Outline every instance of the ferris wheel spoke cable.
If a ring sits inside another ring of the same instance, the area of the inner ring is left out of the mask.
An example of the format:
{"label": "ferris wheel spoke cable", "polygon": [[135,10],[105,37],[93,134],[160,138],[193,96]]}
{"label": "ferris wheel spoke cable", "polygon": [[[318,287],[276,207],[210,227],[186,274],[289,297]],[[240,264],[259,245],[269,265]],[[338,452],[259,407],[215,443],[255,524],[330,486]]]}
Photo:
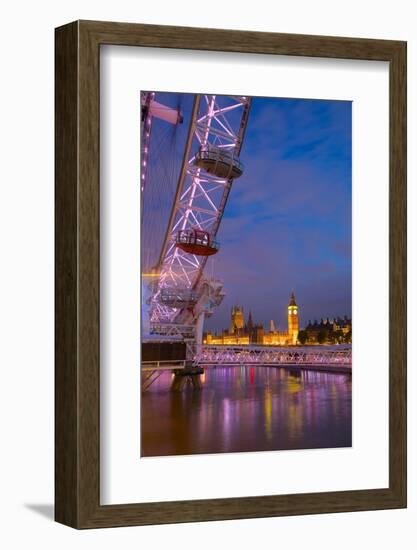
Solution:
{"label": "ferris wheel spoke cable", "polygon": [[[215,253],[218,247],[211,244],[216,235],[230,190],[233,178],[241,174],[241,166],[233,160],[239,155],[247,120],[250,101],[245,98],[231,98],[232,104],[224,98],[206,95],[200,103],[200,95],[195,97],[188,136],[183,155],[182,167],[179,169],[175,134],[171,140],[162,134],[152,142],[152,164],[148,178],[154,185],[147,229],[149,249],[149,257],[155,258],[155,249],[161,249],[158,262],[158,271],[161,275],[154,289],[152,319],[174,321],[179,309],[167,307],[156,298],[167,285],[195,289],[199,283],[205,266],[212,279],[214,275],[214,260],[207,263],[209,255]],[[204,253],[200,250],[204,244],[193,243],[189,245],[177,240],[180,233],[185,231],[185,236],[193,232],[207,236],[207,245],[212,247]],[[167,201],[171,201],[171,212],[168,216],[168,230],[160,231],[167,219]],[[226,153],[232,159],[229,172],[225,171],[224,161]],[[237,128],[234,133],[232,126]],[[182,316],[177,319],[189,318]],[[233,169],[234,176],[230,177]]]}
{"label": "ferris wheel spoke cable", "polygon": [[173,131],[172,127],[168,127],[165,131],[159,131],[154,128],[153,140],[155,144],[152,149],[152,154],[149,159],[149,163],[147,179],[147,185],[145,189],[147,204],[147,215],[144,216],[143,230],[147,238],[142,241],[143,258],[143,263],[146,272],[156,263],[157,257],[156,251],[161,245],[158,241],[162,241],[163,235],[160,229],[163,225],[163,220],[166,216],[165,211],[171,206],[176,183],[175,179],[178,168],[178,162],[175,158],[177,146],[177,132]]}

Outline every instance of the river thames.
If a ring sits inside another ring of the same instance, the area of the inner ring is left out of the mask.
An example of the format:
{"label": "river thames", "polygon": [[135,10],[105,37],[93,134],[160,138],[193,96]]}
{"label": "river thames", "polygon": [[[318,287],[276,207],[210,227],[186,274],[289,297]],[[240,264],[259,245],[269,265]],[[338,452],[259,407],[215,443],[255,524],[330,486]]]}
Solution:
{"label": "river thames", "polygon": [[201,378],[203,388],[196,390],[190,386],[179,392],[171,391],[172,374],[166,371],[142,394],[141,409],[141,456],[159,456],[300,449],[350,447],[352,443],[351,376],[347,374],[292,370],[287,368],[238,366],[228,367],[207,367]]}

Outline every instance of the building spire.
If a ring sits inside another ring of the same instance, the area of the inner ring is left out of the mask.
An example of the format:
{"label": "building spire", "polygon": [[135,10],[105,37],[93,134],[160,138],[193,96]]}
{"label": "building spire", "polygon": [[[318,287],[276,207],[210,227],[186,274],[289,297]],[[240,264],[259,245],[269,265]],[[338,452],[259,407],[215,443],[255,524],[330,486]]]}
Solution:
{"label": "building spire", "polygon": [[297,305],[295,301],[295,299],[294,292],[291,292],[290,300],[289,305],[290,306],[295,306]]}
{"label": "building spire", "polygon": [[248,318],[247,327],[250,329],[252,329],[254,325],[253,322],[252,313],[250,309]]}

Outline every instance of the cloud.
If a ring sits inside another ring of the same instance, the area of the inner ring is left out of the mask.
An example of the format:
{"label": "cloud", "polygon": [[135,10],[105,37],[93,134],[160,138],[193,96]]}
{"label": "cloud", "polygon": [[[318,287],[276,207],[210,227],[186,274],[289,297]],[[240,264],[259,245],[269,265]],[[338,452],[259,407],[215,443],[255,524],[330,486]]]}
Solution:
{"label": "cloud", "polygon": [[244,306],[247,314],[250,308],[256,320],[265,324],[272,318],[286,327],[286,308],[290,291],[295,290],[300,304],[301,319],[351,314],[351,196],[350,105],[333,102],[283,100],[275,103],[270,100],[254,108],[250,118],[241,157],[245,165],[244,175],[234,182],[218,235],[223,247],[216,260],[215,271],[225,282],[226,298],[206,325],[210,328],[228,327],[231,306],[236,303]]}

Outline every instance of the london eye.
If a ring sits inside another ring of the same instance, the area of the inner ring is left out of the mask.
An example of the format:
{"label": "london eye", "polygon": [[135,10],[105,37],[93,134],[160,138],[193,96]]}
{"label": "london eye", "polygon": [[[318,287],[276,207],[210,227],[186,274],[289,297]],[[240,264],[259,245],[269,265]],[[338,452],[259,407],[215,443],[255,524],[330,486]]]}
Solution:
{"label": "london eye", "polygon": [[186,336],[197,343],[201,343],[204,318],[212,313],[213,309],[220,304],[224,296],[223,284],[212,276],[205,276],[205,270],[209,258],[221,253],[221,245],[216,238],[234,180],[243,175],[244,167],[240,157],[251,101],[250,97],[195,94],[170,94],[161,92],[147,91],[141,93],[141,217],[142,309],[143,323],[149,323],[150,334]]}

